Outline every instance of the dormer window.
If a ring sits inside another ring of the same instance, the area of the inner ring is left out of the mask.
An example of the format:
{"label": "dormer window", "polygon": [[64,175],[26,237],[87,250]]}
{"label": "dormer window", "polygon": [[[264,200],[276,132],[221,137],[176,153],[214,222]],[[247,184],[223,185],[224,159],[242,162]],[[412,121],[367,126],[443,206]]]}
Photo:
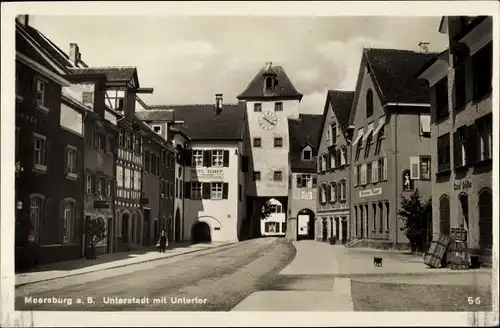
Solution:
{"label": "dormer window", "polygon": [[302,151],[302,159],[305,160],[311,160],[312,158],[312,150],[310,146],[306,146]]}
{"label": "dormer window", "polygon": [[278,81],[274,75],[270,75],[272,76],[266,76],[265,79],[265,90],[266,92],[270,92],[274,91],[278,83]]}

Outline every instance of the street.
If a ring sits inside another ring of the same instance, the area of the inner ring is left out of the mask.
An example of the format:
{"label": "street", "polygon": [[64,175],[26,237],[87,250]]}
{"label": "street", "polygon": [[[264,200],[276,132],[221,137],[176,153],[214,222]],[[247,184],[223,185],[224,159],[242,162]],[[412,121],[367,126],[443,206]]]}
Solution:
{"label": "street", "polygon": [[[174,257],[21,286],[16,289],[16,310],[111,311],[141,310],[146,311],[414,311],[489,311],[492,305],[491,284],[491,272],[487,269],[458,272],[428,269],[419,257],[403,253],[348,248],[310,240],[290,243],[281,238],[260,238]],[[384,266],[380,268],[372,266],[370,259],[375,255],[384,257]]]}
{"label": "street", "polygon": [[[171,311],[228,311],[254,291],[268,288],[278,272],[292,260],[295,254],[293,245],[274,238],[265,238],[238,243],[236,247],[225,249],[208,254],[185,256],[158,261],[157,265],[148,269],[148,264],[143,265],[147,270],[140,270],[108,278],[95,276],[106,274],[102,272],[56,280],[51,282],[31,285],[16,289],[16,309],[21,310],[112,311],[122,310]],[[44,304],[34,304],[34,298],[47,298]],[[149,297],[149,303],[140,303],[140,298]],[[198,298],[202,302],[186,303],[193,298]],[[86,281],[88,275],[94,275],[93,281]],[[94,304],[87,303],[88,296],[93,298]],[[25,297],[32,297],[32,303],[25,302]],[[78,297],[87,304],[77,304]],[[139,303],[131,303],[134,297],[139,299]],[[129,304],[117,304],[121,302],[129,302]],[[52,298],[58,299],[53,303]]]}

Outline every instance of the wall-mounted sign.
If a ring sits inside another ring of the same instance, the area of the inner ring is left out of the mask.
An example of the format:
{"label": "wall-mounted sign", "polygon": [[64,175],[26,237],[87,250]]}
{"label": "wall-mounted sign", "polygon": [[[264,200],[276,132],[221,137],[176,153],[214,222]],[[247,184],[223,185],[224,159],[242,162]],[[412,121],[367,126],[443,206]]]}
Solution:
{"label": "wall-mounted sign", "polygon": [[224,176],[222,168],[192,168],[190,171],[190,179],[193,180],[209,179],[214,180],[214,179],[219,180],[223,180]]}
{"label": "wall-mounted sign", "polygon": [[472,187],[472,182],[469,180],[463,180],[465,181],[455,182],[454,185],[454,190],[457,190],[468,189]]}
{"label": "wall-mounted sign", "polygon": [[370,189],[364,190],[359,192],[359,197],[368,197],[382,194],[382,188],[373,188],[375,189]]}

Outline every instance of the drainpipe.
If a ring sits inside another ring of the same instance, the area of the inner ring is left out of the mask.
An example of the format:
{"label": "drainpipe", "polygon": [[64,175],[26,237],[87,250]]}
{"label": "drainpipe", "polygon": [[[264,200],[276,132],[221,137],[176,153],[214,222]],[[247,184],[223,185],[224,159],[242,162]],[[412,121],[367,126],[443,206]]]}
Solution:
{"label": "drainpipe", "polygon": [[[185,151],[187,147],[187,143],[185,141],[183,145],[184,151],[180,165],[182,168],[182,182],[179,188],[180,188],[184,188],[186,181],[186,169],[184,163],[184,161]],[[182,192],[182,241],[184,241],[184,235],[185,215],[185,190],[183,189]],[[175,176],[178,172],[174,172]],[[191,238],[192,240],[192,235]]]}
{"label": "drainpipe", "polygon": [[[395,181],[396,183],[395,187],[395,191],[396,197],[395,198],[396,202],[395,209],[397,209],[399,197],[398,186],[399,188],[399,184],[398,177],[399,179],[398,164],[398,132],[397,134],[398,128],[398,114],[396,114],[395,117],[395,128],[394,132],[395,148],[395,159],[394,157],[395,163],[395,167],[394,171],[396,172],[396,177]],[[398,246],[398,218],[397,215],[395,219],[396,231],[396,237],[395,241],[396,245],[396,249]],[[394,212],[397,213],[397,210]],[[400,104],[395,104],[398,105]]]}

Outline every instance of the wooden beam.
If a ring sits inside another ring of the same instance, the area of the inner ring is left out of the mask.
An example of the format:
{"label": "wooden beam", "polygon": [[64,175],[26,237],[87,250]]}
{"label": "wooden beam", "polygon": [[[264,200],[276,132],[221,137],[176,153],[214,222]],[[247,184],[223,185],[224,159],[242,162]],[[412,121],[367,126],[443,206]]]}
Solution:
{"label": "wooden beam", "polygon": [[137,88],[135,91],[135,93],[140,94],[152,94],[154,92],[154,88]]}

